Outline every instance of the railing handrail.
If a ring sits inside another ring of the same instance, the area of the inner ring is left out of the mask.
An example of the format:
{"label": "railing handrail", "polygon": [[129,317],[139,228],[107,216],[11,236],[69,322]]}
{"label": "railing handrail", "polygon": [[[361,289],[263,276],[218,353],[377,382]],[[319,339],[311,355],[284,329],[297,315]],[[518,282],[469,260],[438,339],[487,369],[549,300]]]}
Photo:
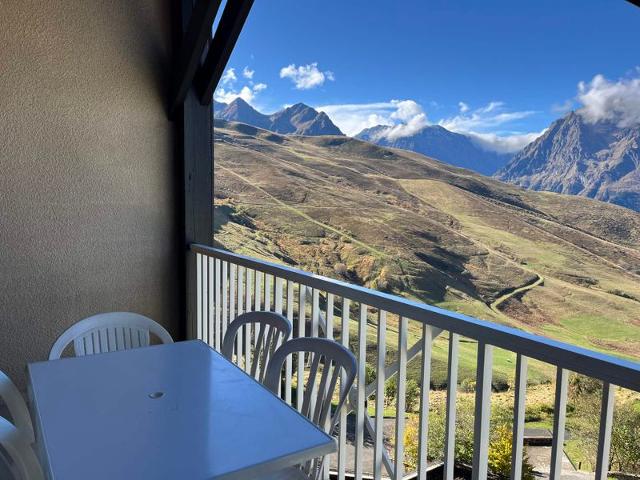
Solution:
{"label": "railing handrail", "polygon": [[634,362],[530,333],[510,327],[472,317],[356,285],[307,272],[294,268],[200,244],[190,244],[190,250],[195,253],[206,255],[302,284],[376,308],[455,333],[482,342],[578,373],[586,375],[625,388],[640,391],[640,363]]}

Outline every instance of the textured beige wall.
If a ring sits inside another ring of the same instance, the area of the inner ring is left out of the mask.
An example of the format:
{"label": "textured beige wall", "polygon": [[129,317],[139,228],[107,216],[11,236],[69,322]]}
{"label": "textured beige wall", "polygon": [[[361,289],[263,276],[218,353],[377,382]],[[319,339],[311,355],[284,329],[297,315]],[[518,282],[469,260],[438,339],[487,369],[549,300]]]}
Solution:
{"label": "textured beige wall", "polygon": [[169,1],[151,0],[68,0],[62,1],[0,0],[0,231],[0,367],[25,388],[25,363],[46,358],[51,344],[62,331],[76,321],[97,312],[123,310],[139,312],[158,320],[174,334],[179,330],[179,290],[182,280],[179,273],[176,221],[175,167],[172,124],[167,121],[164,109],[164,83],[167,77],[170,37]]}

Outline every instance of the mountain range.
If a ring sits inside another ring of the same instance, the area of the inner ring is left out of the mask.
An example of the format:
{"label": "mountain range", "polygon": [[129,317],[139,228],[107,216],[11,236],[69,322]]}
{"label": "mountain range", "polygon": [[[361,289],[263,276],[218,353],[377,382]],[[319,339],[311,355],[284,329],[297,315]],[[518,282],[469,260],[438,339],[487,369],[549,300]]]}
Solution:
{"label": "mountain range", "polygon": [[230,103],[214,102],[214,118],[219,119],[244,123],[276,133],[313,136],[322,135],[344,135],[324,112],[320,112],[302,103],[298,103],[269,115],[261,113],[255,109],[244,100],[239,97]]}
{"label": "mountain range", "polygon": [[416,152],[443,161],[452,165],[472,170],[485,175],[492,175],[509,161],[513,155],[489,151],[482,148],[469,136],[450,131],[439,125],[427,125],[412,135],[395,138],[389,135],[394,127],[379,125],[364,130],[357,134],[356,138],[383,146],[399,148]]}
{"label": "mountain range", "polygon": [[[354,137],[381,146],[413,151],[458,167],[464,168],[533,190],[541,190],[588,197],[640,211],[640,126],[619,127],[615,121],[587,122],[579,111],[570,113],[553,123],[544,134],[515,154],[500,153],[483,148],[470,136],[450,131],[439,125],[428,125],[411,135],[400,137],[390,135],[393,127],[380,125],[362,130]],[[344,135],[327,114],[302,103],[298,103],[268,115],[260,112],[239,97],[229,104],[214,102],[214,115],[216,119],[243,123],[277,133],[309,136]]]}
{"label": "mountain range", "polygon": [[580,113],[572,112],[563,118],[554,122],[546,132],[515,155],[511,161],[495,175],[498,179],[530,189],[550,191],[559,193],[583,196],[620,205],[640,212],[640,126],[619,127],[615,121],[587,122]]}
{"label": "mountain range", "polygon": [[[640,298],[640,213],[584,197],[527,190],[468,170],[464,170],[407,150],[384,147],[345,136],[312,136],[282,135],[243,124],[215,120],[215,186],[214,243],[237,253],[271,260],[446,308],[592,348],[629,356],[640,357],[640,332],[638,314]],[[433,348],[435,380],[446,379],[446,346]],[[512,359],[496,355],[493,375],[513,375]],[[475,362],[461,363],[460,378],[475,378]],[[471,359],[475,346],[461,344]],[[546,378],[553,378],[556,372],[550,369]]]}

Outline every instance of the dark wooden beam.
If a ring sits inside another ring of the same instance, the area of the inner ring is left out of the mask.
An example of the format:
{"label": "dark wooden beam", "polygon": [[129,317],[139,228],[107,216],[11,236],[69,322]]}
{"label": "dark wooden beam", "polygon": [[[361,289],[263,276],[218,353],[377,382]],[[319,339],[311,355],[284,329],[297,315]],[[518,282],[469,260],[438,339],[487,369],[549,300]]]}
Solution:
{"label": "dark wooden beam", "polygon": [[626,0],[633,4],[639,7],[640,7],[640,0]]}
{"label": "dark wooden beam", "polygon": [[207,42],[211,37],[212,25],[222,0],[198,0],[193,9],[182,41],[175,72],[176,72],[173,82],[172,100],[170,106],[170,115],[172,116],[178,107],[182,105],[192,84]]}
{"label": "dark wooden beam", "polygon": [[[182,239],[185,257],[185,295],[186,317],[185,327],[186,338],[191,339],[196,336],[197,295],[196,274],[197,268],[195,255],[188,253],[189,244],[200,242],[211,245],[213,241],[213,162],[212,139],[213,128],[211,107],[200,103],[194,84],[190,82],[183,102],[178,105],[175,111],[176,121],[179,125],[179,158],[182,166],[184,235]],[[181,0],[183,38],[188,35],[187,30],[199,13],[192,6],[192,0]],[[211,36],[208,29],[207,38]]]}
{"label": "dark wooden beam", "polygon": [[204,63],[197,73],[194,81],[202,104],[208,106],[211,102],[213,93],[220,79],[253,4],[253,0],[228,0],[215,33]]}

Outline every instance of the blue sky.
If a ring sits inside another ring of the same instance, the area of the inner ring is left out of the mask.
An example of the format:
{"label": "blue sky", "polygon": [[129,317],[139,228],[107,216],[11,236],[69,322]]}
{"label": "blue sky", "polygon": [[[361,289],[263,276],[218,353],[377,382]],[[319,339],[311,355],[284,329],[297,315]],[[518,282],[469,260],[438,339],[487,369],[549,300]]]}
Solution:
{"label": "blue sky", "polygon": [[473,134],[489,148],[514,151],[535,136],[570,108],[591,107],[602,110],[606,105],[635,104],[640,97],[640,9],[623,0],[482,0],[257,0],[236,47],[216,95],[217,99],[228,101],[239,94],[262,112],[271,112],[299,101],[325,110],[345,133],[351,134],[379,122],[396,126],[399,134],[409,134],[427,124],[438,123],[454,131]]}

